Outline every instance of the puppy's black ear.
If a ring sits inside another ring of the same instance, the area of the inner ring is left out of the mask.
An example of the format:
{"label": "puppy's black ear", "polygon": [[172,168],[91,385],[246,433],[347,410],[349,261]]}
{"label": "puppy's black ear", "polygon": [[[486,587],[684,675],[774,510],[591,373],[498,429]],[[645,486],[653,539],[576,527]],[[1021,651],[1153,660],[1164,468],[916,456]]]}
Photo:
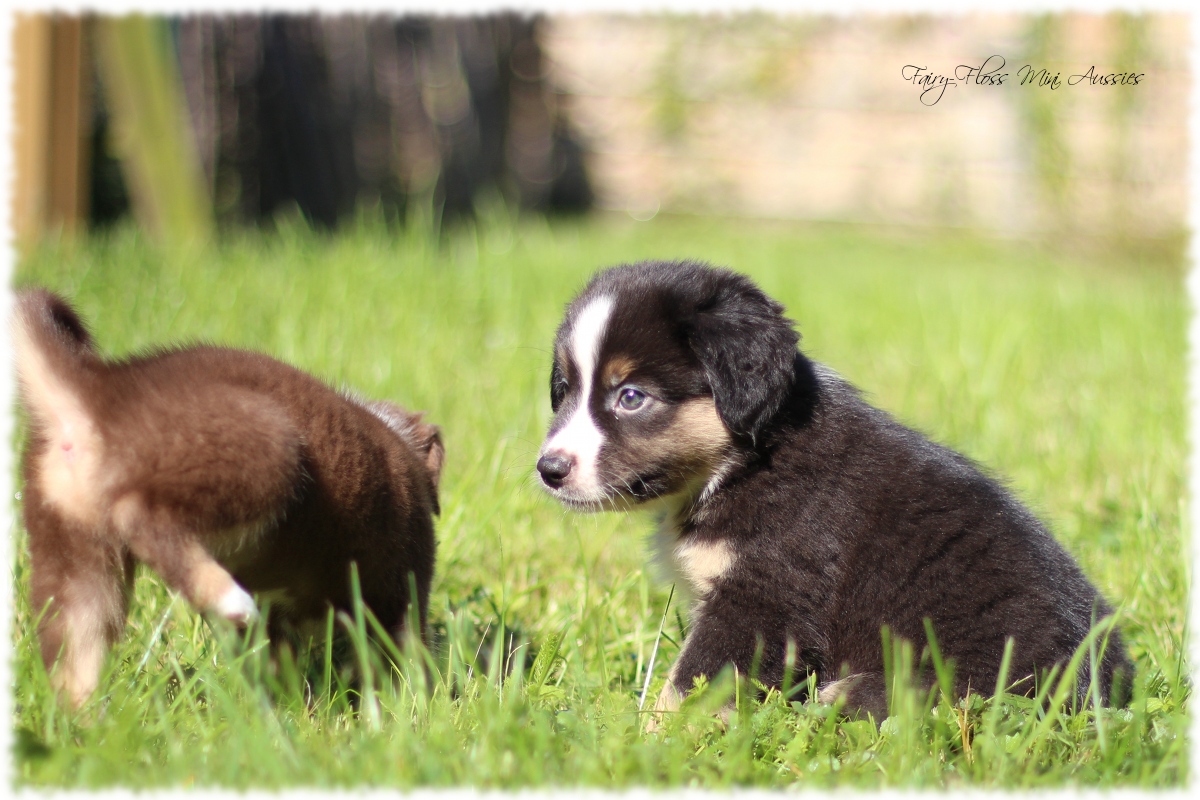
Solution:
{"label": "puppy's black ear", "polygon": [[739,275],[722,272],[710,293],[699,305],[689,336],[692,349],[704,368],[720,416],[731,431],[754,439],[781,407],[795,380],[794,362],[799,335],[782,313],[783,307],[768,297],[749,280]]}

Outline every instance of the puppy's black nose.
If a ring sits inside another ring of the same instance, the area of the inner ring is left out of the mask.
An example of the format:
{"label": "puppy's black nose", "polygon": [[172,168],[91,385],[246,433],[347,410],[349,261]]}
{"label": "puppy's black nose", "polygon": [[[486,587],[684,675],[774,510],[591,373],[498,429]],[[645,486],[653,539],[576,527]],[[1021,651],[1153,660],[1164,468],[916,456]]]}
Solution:
{"label": "puppy's black nose", "polygon": [[558,455],[548,454],[540,458],[536,466],[544,482],[552,488],[559,488],[570,473],[572,466],[571,460]]}

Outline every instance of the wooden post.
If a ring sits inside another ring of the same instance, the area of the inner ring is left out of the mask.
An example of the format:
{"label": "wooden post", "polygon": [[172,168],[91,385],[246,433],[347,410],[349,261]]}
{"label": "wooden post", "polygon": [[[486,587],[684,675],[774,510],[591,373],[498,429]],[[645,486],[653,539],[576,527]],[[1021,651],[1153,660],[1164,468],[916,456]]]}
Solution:
{"label": "wooden post", "polygon": [[85,47],[84,19],[56,14],[18,15],[14,29],[13,51],[16,70],[16,176],[13,215],[19,247],[27,249],[49,230],[70,236],[82,227],[87,215],[91,114],[91,70]]}
{"label": "wooden post", "polygon": [[85,20],[79,17],[56,16],[52,20],[51,31],[50,120],[48,182],[46,221],[51,228],[61,228],[64,234],[72,234],[82,227],[88,211],[91,119],[91,74],[86,49]]}
{"label": "wooden post", "polygon": [[40,237],[44,224],[47,196],[49,108],[51,23],[49,16],[20,14],[16,17],[13,29],[13,46],[15,73],[15,138],[16,152],[13,218],[18,245],[24,249]]}

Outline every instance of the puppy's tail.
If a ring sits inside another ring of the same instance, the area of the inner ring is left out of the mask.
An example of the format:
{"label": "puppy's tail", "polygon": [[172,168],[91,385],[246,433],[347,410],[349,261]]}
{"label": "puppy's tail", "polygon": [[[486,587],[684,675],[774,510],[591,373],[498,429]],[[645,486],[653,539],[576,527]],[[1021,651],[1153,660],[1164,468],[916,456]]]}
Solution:
{"label": "puppy's tail", "polygon": [[30,289],[17,292],[13,331],[17,371],[24,404],[36,423],[68,435],[76,432],[85,434],[95,430],[93,403],[97,400],[98,378],[103,362],[89,333],[78,314],[63,298],[43,289]]}

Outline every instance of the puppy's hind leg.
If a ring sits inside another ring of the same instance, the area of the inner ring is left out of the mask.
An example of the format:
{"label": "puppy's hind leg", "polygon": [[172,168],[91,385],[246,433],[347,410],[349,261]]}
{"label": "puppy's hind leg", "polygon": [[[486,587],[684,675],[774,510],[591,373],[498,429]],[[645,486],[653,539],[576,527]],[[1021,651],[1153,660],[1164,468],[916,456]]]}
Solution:
{"label": "puppy's hind leg", "polygon": [[877,724],[887,717],[888,709],[886,685],[883,674],[876,672],[853,673],[837,680],[825,682],[818,687],[817,699],[820,703],[833,704],[844,697],[843,712],[851,717],[870,714]]}
{"label": "puppy's hind leg", "polygon": [[117,501],[113,508],[114,523],[132,554],[157,572],[167,584],[181,593],[199,611],[216,615],[239,625],[245,625],[257,618],[258,612],[253,599],[211,555],[200,542],[198,532],[191,530],[168,512],[148,508],[137,495],[130,494]]}
{"label": "puppy's hind leg", "polygon": [[78,710],[96,689],[105,654],[124,628],[133,564],[121,546],[63,519],[48,506],[41,503],[36,494],[27,485],[25,501],[31,563],[31,600],[33,614],[39,617],[38,636],[43,662],[50,673],[52,686]]}

